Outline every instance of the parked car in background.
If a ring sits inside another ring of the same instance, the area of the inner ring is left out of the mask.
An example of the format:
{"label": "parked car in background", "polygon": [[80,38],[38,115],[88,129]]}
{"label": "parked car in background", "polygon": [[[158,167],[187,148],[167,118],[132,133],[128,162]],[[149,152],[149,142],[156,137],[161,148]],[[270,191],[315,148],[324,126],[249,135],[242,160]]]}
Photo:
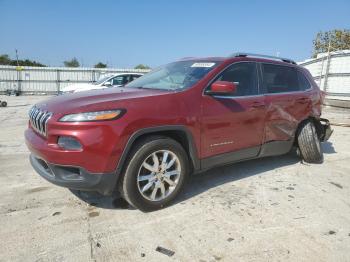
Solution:
{"label": "parked car in background", "polygon": [[133,206],[146,211],[162,208],[175,198],[182,188],[188,175],[214,167],[240,161],[285,154],[294,147],[298,148],[300,157],[307,162],[320,164],[323,160],[321,142],[327,140],[332,132],[329,121],[321,118],[323,95],[308,71],[291,60],[275,57],[238,53],[229,57],[217,58],[187,59],[168,64],[158,68],[122,88],[117,88],[56,97],[33,106],[29,113],[30,122],[25,133],[27,146],[31,152],[30,160],[33,167],[42,177],[55,184],[73,189],[97,191],[104,194],[119,192]]}
{"label": "parked car in background", "polygon": [[69,93],[73,93],[85,91],[90,90],[101,89],[113,87],[118,87],[123,86],[130,82],[131,82],[136,79],[143,75],[142,73],[119,73],[117,74],[116,74],[105,76],[101,78],[96,82],[92,83],[80,83],[69,85],[61,89],[60,94]]}

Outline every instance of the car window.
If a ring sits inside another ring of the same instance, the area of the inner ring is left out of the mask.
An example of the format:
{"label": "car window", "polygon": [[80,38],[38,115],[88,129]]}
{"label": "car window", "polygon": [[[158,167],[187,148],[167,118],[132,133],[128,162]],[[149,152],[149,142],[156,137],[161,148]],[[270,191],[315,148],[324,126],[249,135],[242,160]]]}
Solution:
{"label": "car window", "polygon": [[131,75],[131,80],[129,81],[132,81],[140,77],[142,75]]}
{"label": "car window", "polygon": [[286,66],[282,66],[270,64],[262,64],[263,74],[263,81],[264,87],[267,93],[279,93],[288,92],[299,91],[299,83],[296,69],[291,67]]}
{"label": "car window", "polygon": [[115,85],[124,85],[128,83],[129,75],[120,75],[122,76],[117,76],[113,78],[112,83],[113,87]]}
{"label": "car window", "polygon": [[257,76],[256,63],[252,62],[243,62],[241,63],[235,63],[229,67],[216,78],[214,82],[217,81],[223,81],[234,82],[237,86],[237,91],[232,95],[237,96],[241,96],[254,95],[258,94],[257,81]]}
{"label": "car window", "polygon": [[298,77],[300,90],[307,90],[311,88],[311,84],[310,83],[307,79],[302,72],[298,71]]}
{"label": "car window", "polygon": [[199,81],[205,77],[208,73],[221,64],[221,61],[188,60],[184,61],[179,61],[167,64],[159,67],[146,74],[132,82],[125,87],[132,88],[142,88],[166,90],[178,90],[192,87],[194,85]]}

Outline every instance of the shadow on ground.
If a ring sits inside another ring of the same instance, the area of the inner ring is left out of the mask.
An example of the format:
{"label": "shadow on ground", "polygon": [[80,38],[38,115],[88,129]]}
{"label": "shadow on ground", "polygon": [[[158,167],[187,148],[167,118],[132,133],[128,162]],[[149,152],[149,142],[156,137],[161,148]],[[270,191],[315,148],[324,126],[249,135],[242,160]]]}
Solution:
{"label": "shadow on ground", "polygon": [[324,153],[327,154],[332,154],[336,153],[336,152],[332,143],[328,141],[323,143],[322,144],[322,148]]}
{"label": "shadow on ground", "polygon": [[[274,157],[268,157],[260,159],[250,160],[220,167],[214,168],[202,173],[190,176],[187,184],[182,194],[179,195],[173,204],[177,204],[189,199],[206,191],[224,184],[232,182],[252,176],[269,174],[267,172],[278,168],[292,165],[301,161],[297,154],[295,149],[285,155]],[[72,193],[80,199],[93,206],[109,209],[131,209],[127,202],[119,197],[103,196],[97,193],[76,191],[77,190],[71,190]],[[331,154],[336,153],[331,142],[326,142],[321,144],[325,154]]]}

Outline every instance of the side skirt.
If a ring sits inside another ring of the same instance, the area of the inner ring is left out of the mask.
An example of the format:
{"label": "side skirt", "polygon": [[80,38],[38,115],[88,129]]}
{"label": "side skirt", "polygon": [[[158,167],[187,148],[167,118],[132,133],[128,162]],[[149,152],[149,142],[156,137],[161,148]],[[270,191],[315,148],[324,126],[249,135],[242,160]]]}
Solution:
{"label": "side skirt", "polygon": [[222,154],[211,157],[206,158],[201,160],[201,171],[207,170],[211,168],[239,162],[247,160],[255,159],[270,156],[282,155],[288,153],[291,149],[293,145],[293,139],[286,141],[273,141],[266,143],[261,146],[257,146],[249,148],[227,153]]}

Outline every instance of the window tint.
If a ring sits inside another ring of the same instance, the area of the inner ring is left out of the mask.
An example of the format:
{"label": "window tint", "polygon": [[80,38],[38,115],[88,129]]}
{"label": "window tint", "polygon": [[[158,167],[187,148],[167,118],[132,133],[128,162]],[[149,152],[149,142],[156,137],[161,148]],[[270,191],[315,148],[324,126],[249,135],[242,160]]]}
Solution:
{"label": "window tint", "polygon": [[302,72],[298,71],[298,75],[300,90],[307,90],[311,88],[311,84],[310,83],[307,79]]}
{"label": "window tint", "polygon": [[124,84],[128,83],[128,81],[129,75],[121,75],[123,76],[118,76],[113,78],[112,85],[126,85]]}
{"label": "window tint", "polygon": [[131,80],[129,81],[132,81],[140,77],[142,75],[131,75]]}
{"label": "window tint", "polygon": [[236,63],[232,65],[228,68],[221,74],[219,76],[215,81],[223,81],[234,82],[237,86],[237,90],[234,96],[241,96],[254,95],[258,94],[257,81],[257,76],[256,63],[246,62],[241,63]]}
{"label": "window tint", "polygon": [[288,92],[299,91],[299,85],[298,80],[297,73],[296,69],[287,66],[283,66],[268,64],[263,64],[263,79],[264,87],[267,93],[275,93]]}

